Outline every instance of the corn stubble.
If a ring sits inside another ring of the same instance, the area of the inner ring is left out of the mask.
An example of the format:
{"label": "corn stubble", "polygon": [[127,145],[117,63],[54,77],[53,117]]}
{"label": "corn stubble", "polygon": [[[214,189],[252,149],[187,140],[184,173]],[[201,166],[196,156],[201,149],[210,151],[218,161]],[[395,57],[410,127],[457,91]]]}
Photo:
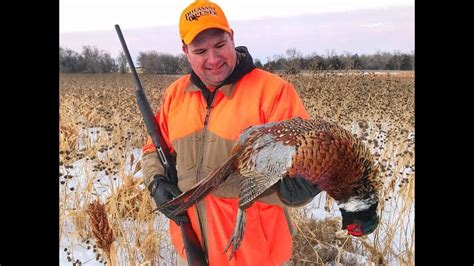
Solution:
{"label": "corn stubble", "polygon": [[[174,264],[175,255],[167,231],[168,221],[159,214],[151,213],[154,205],[146,190],[141,177],[134,176],[140,171],[139,157],[133,155],[133,149],[141,148],[146,139],[146,129],[135,101],[133,80],[130,75],[110,74],[106,75],[74,74],[60,74],[60,230],[62,238],[75,236],[83,242],[94,242],[100,250],[90,249],[91,254],[100,262],[105,262],[99,252],[118,265],[141,265]],[[374,154],[385,182],[380,198],[379,211],[384,216],[375,232],[368,236],[359,238],[350,237],[339,231],[341,221],[333,200],[324,194],[315,198],[309,207],[292,209],[291,213],[297,230],[294,240],[292,262],[296,265],[317,265],[329,263],[353,264],[368,263],[384,264],[393,261],[410,265],[414,264],[414,228],[413,219],[414,197],[414,87],[413,72],[386,74],[347,72],[320,72],[282,76],[294,84],[309,113],[339,124],[363,140]],[[152,108],[156,110],[160,104],[163,91],[178,76],[140,75],[141,80]],[[323,219],[315,219],[310,210],[317,208],[328,215]],[[82,165],[81,171],[75,170],[79,161]],[[86,212],[90,218],[88,223],[85,218]],[[101,198],[102,205],[96,199]]]}

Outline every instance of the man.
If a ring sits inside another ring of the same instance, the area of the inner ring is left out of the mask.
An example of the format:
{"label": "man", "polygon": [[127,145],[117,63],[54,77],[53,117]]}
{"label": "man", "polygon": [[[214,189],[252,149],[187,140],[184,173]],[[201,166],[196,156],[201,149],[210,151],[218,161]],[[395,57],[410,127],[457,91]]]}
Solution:
{"label": "man", "polygon": [[[177,186],[166,181],[163,170],[150,137],[143,149],[143,158],[142,162],[145,180],[158,206],[187,190],[226,160],[234,143],[245,128],[254,125],[284,120],[297,116],[307,119],[309,116],[293,86],[274,74],[255,68],[252,58],[246,47],[234,47],[234,35],[222,10],[217,4],[207,1],[197,1],[190,4],[181,14],[179,28],[183,50],[192,68],[192,73],[181,77],[168,87],[164,95],[163,101],[156,118],[165,140],[171,151],[176,154],[176,164],[178,175],[178,182]],[[300,180],[280,182],[278,192],[262,197],[247,210],[247,221],[242,243],[232,260],[223,251],[232,234],[238,205],[239,175],[235,174],[228,177],[225,183],[199,203],[186,211],[207,256],[209,265],[281,265],[289,261],[292,253],[292,236],[295,232],[285,205],[300,206],[310,201],[317,193],[312,186]],[[178,265],[186,265],[184,246],[177,222],[187,218],[182,215],[171,216],[171,210],[160,210],[169,218],[176,222],[170,222],[171,238],[179,256]]]}

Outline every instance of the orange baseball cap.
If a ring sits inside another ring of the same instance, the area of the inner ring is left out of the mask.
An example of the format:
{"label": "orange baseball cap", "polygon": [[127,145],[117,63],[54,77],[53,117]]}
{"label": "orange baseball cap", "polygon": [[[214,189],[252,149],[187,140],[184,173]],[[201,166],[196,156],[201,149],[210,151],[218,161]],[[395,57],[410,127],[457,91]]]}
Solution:
{"label": "orange baseball cap", "polygon": [[184,9],[180,16],[179,29],[181,38],[186,45],[192,42],[193,39],[201,32],[207,29],[212,28],[217,28],[231,33],[231,30],[225,15],[221,8],[216,4],[207,0],[196,0]]}

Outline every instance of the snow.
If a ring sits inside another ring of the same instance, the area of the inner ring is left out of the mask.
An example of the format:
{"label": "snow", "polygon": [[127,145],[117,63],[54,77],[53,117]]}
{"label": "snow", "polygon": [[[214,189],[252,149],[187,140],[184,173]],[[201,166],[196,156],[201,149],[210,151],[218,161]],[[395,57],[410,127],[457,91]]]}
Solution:
{"label": "snow", "polygon": [[[64,174],[59,178],[66,183],[60,186],[60,192],[62,196],[61,204],[68,204],[62,207],[66,212],[61,214],[66,218],[61,231],[59,251],[60,265],[70,265],[77,260],[86,265],[104,265],[105,258],[98,258],[94,250],[93,238],[89,243],[81,241],[67,212],[74,209],[73,202],[82,205],[86,196],[75,193],[67,193],[68,197],[73,194],[79,197],[78,201],[69,200],[65,195],[72,187],[77,191],[81,191],[88,186],[92,186],[95,195],[104,203],[112,194],[112,189],[118,188],[121,184],[120,176],[110,173],[106,174],[105,170],[93,172],[95,162],[84,158],[71,163],[72,168],[60,167],[60,172]],[[384,243],[392,248],[394,254],[400,254],[409,248],[402,245],[414,242],[412,231],[414,227],[414,206],[407,206],[410,208],[409,215],[400,218],[397,212],[406,203],[399,197],[393,197],[385,202],[385,207],[381,217],[381,229],[388,224],[392,225],[395,217],[399,219],[392,243]],[[321,192],[312,202],[304,207],[309,218],[320,220],[328,218],[341,217],[336,201],[332,201],[331,211],[327,212],[325,208],[327,197],[326,192]],[[132,173],[141,158],[141,149],[128,146],[124,149],[125,161],[122,170],[124,175],[133,175],[133,179],[142,177],[142,170]],[[105,137],[107,132],[100,128],[90,128],[80,132],[81,136],[77,149],[83,149],[98,146],[100,138]],[[168,231],[168,221],[160,215],[156,215],[155,230]],[[161,254],[168,262],[173,260],[175,254],[168,248],[164,248]],[[96,155],[99,160],[107,160],[109,149],[102,152],[98,151]],[[384,146],[385,134],[379,131],[379,137],[382,141],[379,149]],[[161,245],[169,245],[170,241],[167,233],[163,235],[169,239],[163,239]],[[411,173],[412,169],[408,167],[402,171],[403,177]],[[398,264],[403,263],[395,258],[388,261],[389,264]],[[358,132],[358,126],[355,122],[352,126],[352,133]],[[364,261],[364,257],[357,254],[351,254],[357,257],[358,261]],[[133,237],[131,233],[128,239],[133,243]],[[369,240],[373,241],[373,234],[368,236]],[[126,257],[118,261],[127,261]],[[73,178],[64,178],[68,175]],[[387,164],[394,162],[390,160]]]}
{"label": "snow", "polygon": [[[66,179],[66,186],[61,188],[61,193],[64,193],[63,189],[67,189],[74,187],[76,191],[83,191],[90,181],[93,187],[92,191],[95,191],[94,196],[97,196],[101,202],[105,202],[112,194],[111,188],[117,188],[122,184],[118,175],[105,174],[105,170],[99,171],[92,173],[93,165],[93,161],[82,159],[71,164],[74,168],[66,169],[63,165],[60,168],[61,173],[66,173],[60,177],[63,181],[66,174],[74,176],[72,179]],[[81,261],[84,265],[105,265],[100,263],[101,259],[96,260],[97,255],[94,252],[93,239],[90,244],[83,243],[76,234],[76,230],[70,218],[64,221],[64,227],[60,239],[60,265],[69,265],[77,260]],[[136,148],[126,157],[130,159],[130,154],[134,155],[135,160],[132,164],[126,163],[123,170],[127,176],[129,175],[141,158],[141,149]],[[66,200],[62,202],[67,204],[66,209],[71,210],[76,207],[72,205],[75,200]],[[81,207],[84,203],[85,197],[82,194],[77,202]],[[132,177],[137,178],[142,177],[141,169]],[[98,152],[98,158],[105,158],[105,153]],[[70,256],[71,262],[67,261]],[[125,160],[128,162],[131,160]]]}
{"label": "snow", "polygon": [[[62,175],[58,178],[66,183],[60,186],[61,204],[62,217],[64,217],[64,221],[61,225],[61,230],[59,252],[60,265],[70,265],[78,260],[85,265],[104,265],[107,259],[98,257],[94,247],[94,239],[88,239],[89,243],[84,242],[78,234],[71,217],[69,215],[70,211],[78,207],[73,204],[83,206],[87,196],[90,200],[91,195],[86,195],[77,192],[84,191],[88,186],[92,186],[92,196],[104,203],[112,194],[114,189],[119,188],[122,183],[120,176],[106,171],[107,170],[93,171],[94,166],[98,162],[84,158],[71,163],[67,169],[63,164],[59,169]],[[97,149],[100,145],[100,141],[107,137],[106,131],[101,128],[88,128],[80,131],[77,149]],[[143,177],[142,170],[132,173],[141,159],[141,148],[131,148],[128,144],[124,150],[125,157],[122,169],[118,169],[125,176],[129,176],[133,174],[134,179]],[[157,215],[155,224],[157,230],[167,230],[168,222],[161,215]],[[106,150],[98,151],[95,155],[99,161],[106,161],[112,151]],[[135,240],[131,232],[128,238],[132,244]],[[117,255],[119,262],[126,261],[129,259],[120,259],[120,254]],[[161,253],[169,258],[174,254],[167,254]],[[163,243],[169,243],[170,239],[164,239]],[[127,229],[127,221],[122,225]],[[138,188],[143,189],[143,184]]]}

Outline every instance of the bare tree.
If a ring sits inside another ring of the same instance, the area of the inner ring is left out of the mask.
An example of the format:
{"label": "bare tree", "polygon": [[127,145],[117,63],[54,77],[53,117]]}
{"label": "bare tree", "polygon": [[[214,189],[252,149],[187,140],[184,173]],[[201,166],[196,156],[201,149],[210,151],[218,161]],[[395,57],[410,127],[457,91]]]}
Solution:
{"label": "bare tree", "polygon": [[262,69],[263,67],[262,63],[261,63],[260,59],[256,58],[254,61],[254,65],[258,68]]}
{"label": "bare tree", "polygon": [[82,55],[81,59],[82,61],[85,66],[85,71],[83,72],[92,73],[103,73],[100,61],[101,52],[96,47],[88,46],[83,46],[83,50],[81,54]]}
{"label": "bare tree", "polygon": [[185,54],[182,54],[177,57],[178,62],[178,72],[182,74],[186,74],[191,72],[191,66],[188,61]]}
{"label": "bare tree", "polygon": [[301,64],[302,54],[294,48],[293,48],[286,50],[286,61],[284,65],[284,69],[285,73],[290,74],[296,74],[300,72],[301,68]]}
{"label": "bare tree", "polygon": [[115,62],[110,55],[110,54],[98,49],[98,48],[90,46],[83,46],[83,52],[82,50],[80,61],[84,64],[85,68],[83,72],[90,73],[109,73],[116,72],[118,68]]}
{"label": "bare tree", "polygon": [[59,61],[59,66],[60,72],[67,73],[75,73],[79,72],[84,71],[85,67],[82,63],[81,60],[81,56],[76,52],[70,49],[64,49],[60,47]]}
{"label": "bare tree", "polygon": [[122,51],[121,50],[117,59],[118,63],[118,69],[120,73],[127,73],[129,68],[128,69],[128,64],[126,56],[124,52]]}
{"label": "bare tree", "polygon": [[159,54],[155,51],[152,51],[148,52],[140,52],[137,60],[140,65],[143,69],[145,73],[149,74],[150,73],[157,73],[157,69],[159,68],[158,55]]}
{"label": "bare tree", "polygon": [[118,66],[113,58],[107,53],[102,53],[99,60],[101,67],[102,74],[103,73],[114,73],[118,71]]}
{"label": "bare tree", "polygon": [[402,53],[401,58],[400,70],[413,70],[414,68],[414,56],[412,55],[407,54],[403,54]]}

